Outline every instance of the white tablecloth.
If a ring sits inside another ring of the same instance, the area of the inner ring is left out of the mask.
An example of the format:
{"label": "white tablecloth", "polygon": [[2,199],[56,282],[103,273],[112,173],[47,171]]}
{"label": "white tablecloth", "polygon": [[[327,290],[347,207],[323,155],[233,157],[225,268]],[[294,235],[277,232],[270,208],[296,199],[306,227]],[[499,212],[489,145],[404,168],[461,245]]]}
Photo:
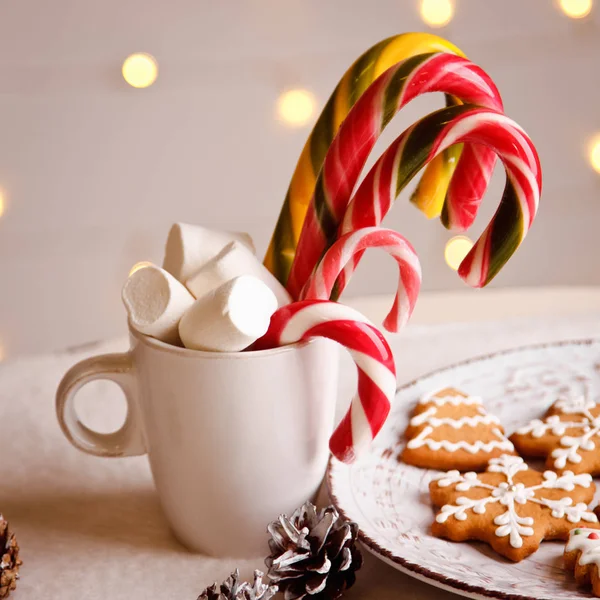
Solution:
{"label": "white tablecloth", "polygon": [[[63,372],[73,363],[88,355],[124,348],[124,339],[71,350],[57,355],[28,358],[0,365],[0,509],[12,524],[22,549],[22,574],[15,600],[126,600],[194,599],[206,585],[225,578],[237,565],[246,577],[255,568],[262,568],[261,560],[218,560],[188,553],[172,538],[160,510],[145,458],[103,459],[85,455],[73,449],[62,436],[54,415],[54,391]],[[427,301],[431,319],[423,314],[400,335],[390,337],[397,360],[398,380],[403,383],[434,369],[474,356],[512,347],[555,340],[600,337],[600,313],[590,313],[590,296],[553,292],[557,316],[552,316],[552,291],[540,290],[545,316],[523,316],[499,320],[468,322],[469,314],[462,315],[460,323],[418,324],[453,318],[447,307],[449,298],[441,295]],[[349,599],[388,600],[399,598],[448,600],[456,596],[430,587],[392,569],[368,555],[355,587],[345,597]],[[95,405],[95,422],[112,423],[113,390],[108,384],[98,383],[86,396]],[[487,302],[495,303],[496,314],[527,314],[517,292],[508,299],[501,294],[487,296]],[[347,402],[354,380],[351,361],[344,355],[339,398]],[[379,315],[389,299],[353,303]],[[537,315],[540,303],[528,296],[529,313]]]}

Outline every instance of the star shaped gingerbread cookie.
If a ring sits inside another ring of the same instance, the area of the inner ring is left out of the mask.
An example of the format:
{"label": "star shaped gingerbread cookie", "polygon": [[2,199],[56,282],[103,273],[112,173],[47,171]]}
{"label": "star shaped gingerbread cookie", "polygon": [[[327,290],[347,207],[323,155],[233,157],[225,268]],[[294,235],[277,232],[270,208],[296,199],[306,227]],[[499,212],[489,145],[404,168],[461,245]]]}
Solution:
{"label": "star shaped gingerbread cookie", "polygon": [[546,457],[546,466],[557,471],[570,470],[576,473],[589,473],[593,475],[600,475],[600,405],[582,396],[560,399],[551,406],[543,420],[536,419],[516,431],[510,438],[520,454],[527,457]]}
{"label": "star shaped gingerbread cookie", "polygon": [[441,508],[437,513],[431,530],[435,536],[457,541],[479,540],[488,543],[498,553],[513,561],[520,561],[536,551],[542,540],[566,539],[571,529],[584,526],[594,528],[600,528],[596,515],[587,508],[593,498],[595,487],[589,474],[577,474],[567,471],[559,475],[552,471],[542,473],[529,468],[520,456],[505,455],[490,460],[486,472],[479,474],[472,472],[462,474],[457,471],[451,471],[429,485],[432,504]]}

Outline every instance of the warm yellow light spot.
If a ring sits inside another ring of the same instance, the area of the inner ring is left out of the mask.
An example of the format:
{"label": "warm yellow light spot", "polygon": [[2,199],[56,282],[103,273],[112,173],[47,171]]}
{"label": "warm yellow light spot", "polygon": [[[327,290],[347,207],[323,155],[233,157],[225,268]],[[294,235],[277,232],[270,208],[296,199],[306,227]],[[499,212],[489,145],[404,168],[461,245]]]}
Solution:
{"label": "warm yellow light spot", "polygon": [[294,89],[283,93],[278,99],[277,108],[277,112],[280,119],[287,124],[293,127],[300,127],[306,125],[314,115],[316,107],[316,100],[313,94],[307,90],[303,89]]}
{"label": "warm yellow light spot", "polygon": [[144,268],[151,266],[153,266],[153,263],[148,261],[142,261],[133,265],[129,272],[129,276],[133,275],[136,272]]}
{"label": "warm yellow light spot", "polygon": [[133,87],[138,88],[145,88],[150,86],[156,81],[158,74],[158,65],[154,57],[146,53],[136,53],[127,57],[122,66],[122,73],[125,81]]}
{"label": "warm yellow light spot", "polygon": [[421,0],[420,13],[422,18],[425,23],[432,27],[442,27],[448,24],[452,19],[454,15],[454,5],[453,0]]}
{"label": "warm yellow light spot", "polygon": [[4,192],[0,189],[0,216],[1,218],[6,209],[6,200]]}
{"label": "warm yellow light spot", "polygon": [[449,240],[446,244],[444,255],[446,262],[450,268],[457,271],[461,263],[473,246],[474,242],[466,236],[455,236]]}
{"label": "warm yellow light spot", "polygon": [[592,166],[596,172],[600,173],[600,134],[594,138],[590,144],[589,151],[589,159]]}
{"label": "warm yellow light spot", "polygon": [[6,351],[0,342],[0,362],[2,362],[6,357]]}
{"label": "warm yellow light spot", "polygon": [[589,15],[592,9],[593,4],[593,0],[560,0],[560,7],[564,14],[571,18],[580,19]]}

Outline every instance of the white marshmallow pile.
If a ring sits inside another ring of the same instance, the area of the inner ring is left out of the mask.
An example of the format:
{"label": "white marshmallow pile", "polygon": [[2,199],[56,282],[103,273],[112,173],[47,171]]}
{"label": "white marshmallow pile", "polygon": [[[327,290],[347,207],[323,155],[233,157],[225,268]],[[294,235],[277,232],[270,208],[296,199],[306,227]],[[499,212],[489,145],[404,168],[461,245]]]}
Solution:
{"label": "white marshmallow pile", "polygon": [[144,334],[174,345],[182,345],[191,349],[221,352],[237,352],[245,349],[266,333],[273,313],[280,307],[292,301],[288,292],[255,256],[252,240],[246,233],[216,231],[193,225],[178,223],[171,228],[167,239],[163,268],[153,265],[142,268],[131,274],[122,291],[122,297],[131,327]]}
{"label": "white marshmallow pile", "polygon": [[183,283],[199,269],[215,256],[228,244],[234,240],[244,243],[254,255],[255,249],[251,238],[247,233],[235,232],[225,232],[212,230],[199,226],[181,223],[176,223],[171,228],[168,235],[163,263],[163,268]]}
{"label": "white marshmallow pile", "polygon": [[243,275],[251,275],[259,279],[269,287],[276,297],[278,306],[282,306],[291,302],[291,298],[288,292],[268,269],[258,261],[256,256],[245,244],[238,241],[233,241],[228,244],[215,256],[194,273],[186,282],[187,289],[197,298],[220,286],[224,282]]}
{"label": "white marshmallow pile", "polygon": [[245,349],[267,332],[271,316],[277,310],[277,299],[271,290],[259,279],[250,275],[242,275],[227,282],[198,299],[181,317],[179,332],[184,346],[190,349],[235,352]]}
{"label": "white marshmallow pile", "polygon": [[122,298],[126,308],[131,326],[138,331],[170,344],[179,344],[179,323],[182,316],[194,304],[195,299],[189,291],[184,286],[168,272],[156,266],[152,265],[137,270],[129,277],[122,291]]}

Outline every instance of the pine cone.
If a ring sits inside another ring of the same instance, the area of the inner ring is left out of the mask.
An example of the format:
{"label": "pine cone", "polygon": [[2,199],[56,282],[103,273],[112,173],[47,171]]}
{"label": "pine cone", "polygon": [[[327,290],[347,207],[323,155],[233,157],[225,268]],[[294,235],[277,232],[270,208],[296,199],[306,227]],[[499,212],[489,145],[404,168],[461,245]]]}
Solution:
{"label": "pine cone", "polygon": [[216,583],[205,590],[201,593],[197,600],[269,600],[276,594],[278,590],[277,586],[271,586],[262,583],[263,573],[257,570],[254,573],[254,581],[252,585],[246,582],[239,583],[239,572],[237,569],[227,580],[218,587]]}
{"label": "pine cone", "polygon": [[8,522],[0,515],[0,599],[8,597],[11,591],[15,589],[17,580],[19,577],[18,571],[22,562],[19,558],[19,548],[14,534],[10,531]]}
{"label": "pine cone", "polygon": [[272,538],[269,542],[271,553],[265,562],[268,567],[268,575],[284,594],[285,600],[299,600],[308,597],[312,600],[333,600],[338,598],[355,583],[355,573],[362,565],[362,556],[356,544],[358,529],[357,524],[344,521],[333,506],[318,511],[314,505],[308,501],[288,519],[285,515],[269,525],[268,530]]}

